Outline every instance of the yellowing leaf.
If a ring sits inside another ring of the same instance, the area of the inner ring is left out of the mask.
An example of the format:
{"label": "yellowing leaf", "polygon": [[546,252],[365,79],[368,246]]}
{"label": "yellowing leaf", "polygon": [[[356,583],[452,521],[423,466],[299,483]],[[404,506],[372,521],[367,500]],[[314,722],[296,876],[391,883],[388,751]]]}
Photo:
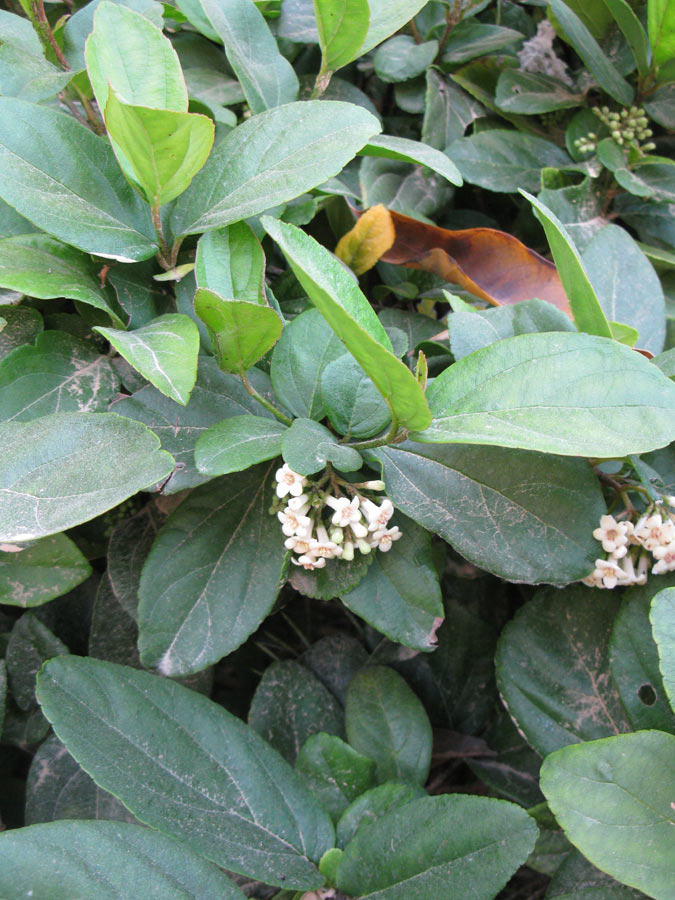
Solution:
{"label": "yellowing leaf", "polygon": [[393,246],[396,235],[390,212],[381,203],[365,211],[353,228],[341,238],[334,253],[358,276],[371,269],[388,250]]}

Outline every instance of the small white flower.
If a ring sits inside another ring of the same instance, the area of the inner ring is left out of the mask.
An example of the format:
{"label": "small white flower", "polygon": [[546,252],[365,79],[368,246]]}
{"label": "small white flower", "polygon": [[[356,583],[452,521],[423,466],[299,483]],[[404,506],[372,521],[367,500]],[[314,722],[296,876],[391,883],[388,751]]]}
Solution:
{"label": "small white flower", "polygon": [[644,517],[638,521],[635,530],[635,539],[648,550],[653,552],[660,546],[664,546],[675,540],[675,526],[669,518],[664,522],[660,513],[656,513],[648,517]]}
{"label": "small white flower", "polygon": [[675,570],[675,540],[666,545],[660,546],[653,550],[653,556],[659,561],[652,567],[652,574],[656,575]]}
{"label": "small white flower", "polygon": [[331,507],[334,511],[331,521],[333,525],[343,528],[350,526],[356,537],[365,536],[367,529],[361,522],[362,517],[359,508],[359,497],[354,497],[350,502],[347,497],[335,498],[329,495],[325,500],[326,504]]}
{"label": "small white flower", "polygon": [[291,550],[299,554],[304,554],[308,552],[310,547],[310,540],[300,538],[296,536],[292,536],[287,538],[283,545],[289,550]]}
{"label": "small white flower", "polygon": [[342,555],[342,547],[330,540],[326,529],[322,526],[317,526],[316,533],[318,538],[310,541],[309,553],[313,556],[329,559]]}
{"label": "small white flower", "polygon": [[674,495],[670,495],[664,497],[665,502],[671,507],[675,508],[675,497]]}
{"label": "small white flower", "polygon": [[624,585],[630,583],[630,576],[620,567],[616,561],[611,559],[607,560],[598,559],[595,563],[597,569],[601,570],[602,574],[602,580],[605,588],[612,589],[618,585]]}
{"label": "small white flower", "polygon": [[332,526],[329,534],[330,540],[337,544],[342,544],[344,540],[344,533],[343,529],[337,526]]}
{"label": "small white flower", "polygon": [[394,507],[391,501],[386,497],[379,507],[371,501],[367,499],[363,500],[361,507],[368,521],[368,527],[370,531],[377,531],[386,527],[394,512]]}
{"label": "small white flower", "polygon": [[298,496],[303,493],[303,489],[307,482],[307,478],[291,470],[288,464],[284,463],[283,467],[276,471],[275,476],[277,483],[276,492],[278,497],[283,498],[289,493],[293,496]]}
{"label": "small white flower", "polygon": [[348,540],[344,542],[343,546],[342,561],[350,561],[354,559],[354,546],[353,542]]}
{"label": "small white flower", "polygon": [[296,565],[300,566],[309,571],[325,567],[326,563],[326,559],[322,557],[315,557],[308,554],[304,554],[297,558],[293,557],[292,562]]}
{"label": "small white flower", "polygon": [[390,528],[384,528],[374,532],[371,536],[371,540],[372,546],[377,547],[383,552],[388,552],[391,548],[393,542],[398,540],[403,536],[397,525]]}
{"label": "small white flower", "polygon": [[357,538],[356,545],[362,554],[366,555],[370,553],[372,549],[371,545],[363,538]]}
{"label": "small white flower", "polygon": [[307,507],[305,511],[300,514],[305,514],[307,509],[311,506],[308,494],[301,493],[300,495],[288,497],[287,506],[294,511],[300,511],[303,507]]}
{"label": "small white flower", "polygon": [[604,589],[603,576],[603,571],[596,567],[589,575],[581,579],[582,583],[590,587]]}
{"label": "small white flower", "polygon": [[613,553],[618,559],[626,555],[628,540],[633,531],[632,524],[628,522],[617,522],[612,515],[602,515],[600,521],[600,527],[593,530],[593,535],[597,540],[602,542],[603,549],[609,553]]}
{"label": "small white flower", "polygon": [[643,552],[639,558],[637,571],[635,579],[635,583],[639,585],[644,585],[647,581],[650,561],[648,555]]}
{"label": "small white flower", "polygon": [[[308,539],[311,537],[312,525],[312,520],[300,511],[295,511],[287,506],[284,510],[277,513],[278,518],[282,525],[282,532],[289,537],[297,536],[304,539]],[[303,507],[304,511],[307,511],[308,507]]]}
{"label": "small white flower", "polygon": [[362,488],[375,491],[382,491],[385,489],[385,485],[384,481],[380,480],[371,480],[373,481],[364,482],[361,486]]}

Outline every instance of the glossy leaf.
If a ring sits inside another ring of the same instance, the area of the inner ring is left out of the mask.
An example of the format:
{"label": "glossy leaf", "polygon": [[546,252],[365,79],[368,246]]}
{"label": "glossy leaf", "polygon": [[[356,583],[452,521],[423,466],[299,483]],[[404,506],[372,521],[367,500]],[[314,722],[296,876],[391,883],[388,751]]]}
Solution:
{"label": "glossy leaf", "polygon": [[343,849],[350,842],[361,826],[367,826],[373,823],[388,813],[396,810],[413,800],[426,796],[424,789],[417,785],[400,782],[387,782],[370,789],[354,800],[341,816],[336,826],[338,846]]}
{"label": "glossy leaf", "polygon": [[451,900],[465,892],[477,900],[491,900],[525,860],[534,846],[537,834],[537,826],[524,810],[515,805],[494,799],[461,795],[445,795],[414,800],[359,831],[347,846],[338,869],[337,882],[339,889],[349,895],[387,900],[403,897],[412,889],[417,900]]}
{"label": "glossy leaf", "polygon": [[0,603],[24,608],[39,606],[66,593],[88,578],[92,570],[87,560],[75,544],[65,534],[57,534],[43,539],[18,552],[7,552],[0,544]]}
{"label": "glossy leaf", "polygon": [[228,476],[198,488],[178,508],[159,532],[143,570],[139,593],[139,647],[144,665],[158,667],[165,675],[183,674],[200,670],[236,649],[258,626],[271,609],[280,587],[286,552],[276,517],[268,515],[274,465],[262,464],[243,473]]}
{"label": "glossy leaf", "polygon": [[196,380],[199,345],[199,333],[193,321],[185,315],[170,313],[162,316],[134,331],[121,331],[109,328],[95,327],[127,361],[165,395],[176,402],[186,405]]}
{"label": "glossy leaf", "polygon": [[207,116],[164,109],[156,109],[125,103],[110,89],[105,109],[105,121],[108,132],[122,151],[149,204],[154,207],[163,205],[174,199],[188,187],[194,176],[203,166],[210,152],[214,135],[214,124]]}
{"label": "glossy leaf", "polygon": [[397,778],[424,785],[428,775],[431,756],[431,727],[423,705],[401,676],[392,669],[382,666],[370,666],[354,676],[347,693],[345,710],[347,739],[358,752],[376,761],[378,782],[384,782]]}
{"label": "glossy leaf", "polygon": [[254,114],[295,101],[298,91],[298,80],[291,63],[281,54],[262,14],[250,0],[198,0],[211,24],[223,42],[228,60],[243,89],[248,104]]}
{"label": "glossy leaf", "polygon": [[214,292],[200,287],[196,293],[194,306],[197,314],[206,325],[210,335],[214,352],[219,365],[224,371],[237,374],[246,371],[252,366],[276,343],[282,332],[283,324],[278,314],[272,308],[243,300],[226,300]]}
{"label": "glossy leaf", "polygon": [[381,392],[400,424],[413,428],[421,427],[415,423],[429,422],[429,415],[421,387],[410,370],[392,354],[390,341],[370,305],[356,284],[327,250],[297,228],[266,217],[262,222],[270,235],[278,243],[288,260],[294,273],[308,294],[309,298]]}
{"label": "glossy leaf", "polygon": [[384,399],[371,380],[351,355],[346,353],[326,365],[321,374],[321,399],[327,415],[334,428],[341,434],[350,439],[357,439],[371,437],[382,431],[390,420],[389,410]]}
{"label": "glossy leaf", "polygon": [[224,228],[210,231],[201,237],[198,244],[195,268],[196,281],[199,288],[206,288],[227,299],[236,299],[265,305],[264,282],[265,258],[260,243],[250,227],[245,222],[238,222]]}
{"label": "glossy leaf", "polygon": [[423,143],[396,136],[386,135],[380,135],[370,139],[366,145],[360,150],[359,155],[380,157],[397,160],[427,167],[441,175],[452,184],[462,186],[462,177],[455,163],[445,154]]}
{"label": "glossy leaf", "polygon": [[0,443],[4,454],[0,485],[0,541],[24,541],[57,533],[93,518],[166,477],[173,469],[173,457],[159,449],[159,440],[145,426],[112,413],[78,413],[55,413],[27,423],[6,423],[0,426]]}
{"label": "glossy leaf", "polygon": [[[327,816],[316,804],[287,763],[246,725],[217,704],[165,678],[100,661],[71,657],[51,661],[40,674],[39,701],[65,746],[101,787],[112,791],[146,824],[179,837],[186,844],[225,868],[245,872],[251,877],[305,891],[320,887],[324,881],[313,864],[333,842],[333,829]],[[137,716],[139,694],[144,697],[144,716]]]}
{"label": "glossy leaf", "polygon": [[613,621],[619,606],[619,600],[604,592],[589,596],[591,589],[578,584],[560,592],[543,591],[521,609],[503,631],[499,640],[496,658],[498,686],[510,713],[532,747],[543,756],[566,745],[614,735],[631,730],[617,692],[609,676],[609,643]]}
{"label": "glossy leaf", "polygon": [[339,471],[344,472],[358,471],[363,463],[361,455],[353,448],[339,444],[336,437],[324,426],[310,419],[297,418],[281,437],[281,447],[284,460],[294,472],[304,475],[310,475],[323,470],[329,462]]}
{"label": "glossy leaf", "polygon": [[246,469],[253,465],[277,457],[281,455],[281,438],[287,427],[274,419],[253,415],[242,415],[226,419],[209,428],[198,440],[195,450],[195,461],[199,472],[213,476],[222,475]]}
{"label": "glossy leaf", "polygon": [[367,111],[354,105],[333,101],[306,101],[265,111],[245,121],[224,138],[211,154],[206,164],[176,205],[171,218],[171,228],[176,235],[193,234],[224,226],[258,214],[278,204],[285,203],[337,175],[372,136],[380,131],[379,122]]}
{"label": "glossy leaf", "polygon": [[549,756],[542,765],[541,784],[551,808],[568,837],[590,861],[622,882],[643,891],[656,900],[668,900],[672,892],[672,834],[675,818],[666,785],[671,785],[675,777],[675,737],[659,731],[642,731],[564,748]]}
{"label": "glossy leaf", "polygon": [[58,897],[91,896],[93,892],[101,900],[135,900],[141,896],[147,900],[242,900],[245,895],[218,869],[179,841],[138,825],[114,822],[64,821],[12,830],[0,836],[0,891],[7,896],[26,896],[38,900],[54,900]]}
{"label": "glossy leaf", "polygon": [[[416,440],[500,445],[574,456],[613,457],[644,452],[670,443],[675,438],[672,411],[675,406],[675,385],[639,354],[616,342],[585,334],[543,333],[510,337],[470,355],[442,372],[426,393],[434,417],[430,428],[413,436]],[[613,407],[607,407],[607,376],[615,372],[611,385],[618,399]]]}
{"label": "glossy leaf", "polygon": [[388,494],[397,508],[421,525],[451,543],[461,555],[480,567],[507,579],[529,583],[547,582],[561,584],[583,577],[591,571],[598,551],[592,532],[606,506],[593,470],[583,461],[491,447],[434,446],[408,443],[366,452],[380,462]]}
{"label": "glossy leaf", "polygon": [[659,665],[666,692],[670,700],[671,707],[675,712],[675,589],[671,587],[659,592],[653,599],[650,612],[650,620],[652,625],[654,638],[658,647]]}
{"label": "glossy leaf", "polygon": [[109,144],[65,113],[11,98],[0,98],[0,197],[35,225],[63,241],[89,253],[126,262],[148,259],[157,251],[149,208],[126,182]]}
{"label": "glossy leaf", "polygon": [[353,228],[341,237],[335,249],[335,255],[345,263],[358,276],[371,269],[394,243],[395,233],[390,214],[383,205],[377,205],[365,211]]}
{"label": "glossy leaf", "polygon": [[296,762],[296,770],[303,778],[318,801],[330,814],[335,822],[352,802],[367,790],[375,786],[375,762],[360,754],[337,736],[321,732],[309,737],[301,749]]}
{"label": "glossy leaf", "polygon": [[358,57],[361,53],[360,49],[366,37],[370,20],[370,9],[367,0],[315,0],[314,5],[319,42],[322,53],[322,69],[329,72],[335,71]]}

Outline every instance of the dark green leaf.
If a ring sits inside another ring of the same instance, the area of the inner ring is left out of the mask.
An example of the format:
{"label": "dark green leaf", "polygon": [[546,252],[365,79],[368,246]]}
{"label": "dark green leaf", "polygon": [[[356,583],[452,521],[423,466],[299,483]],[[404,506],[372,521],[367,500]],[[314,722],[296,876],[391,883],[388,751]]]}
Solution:
{"label": "dark green leaf", "polygon": [[19,552],[7,552],[0,544],[0,603],[24,608],[39,606],[66,593],[87,579],[92,571],[91,566],[75,544],[65,534],[57,534],[40,540]]}
{"label": "dark green leaf", "polygon": [[371,380],[350,354],[344,354],[326,365],[321,374],[321,397],[329,419],[334,428],[348,439],[358,439],[371,437],[384,429],[390,420],[389,410],[383,398]]}
{"label": "dark green leaf", "polygon": [[281,436],[287,430],[285,426],[273,419],[252,415],[242,415],[227,419],[211,427],[199,438],[195,450],[195,461],[198,469],[201,473],[213,476],[222,475],[244,470],[255,464],[281,456]]}
{"label": "dark green leaf", "polygon": [[316,676],[344,706],[347,688],[357,671],[367,663],[368,655],[360,642],[355,638],[343,632],[336,632],[317,641],[309,647],[301,657],[302,664],[311,670]]}
{"label": "dark green leaf", "polygon": [[289,572],[289,579],[292,586],[303,595],[315,599],[329,600],[340,596],[356,587],[366,573],[374,558],[373,553],[365,554],[356,552],[353,560],[347,562],[342,560],[329,560],[325,567],[313,570],[305,570],[302,566],[291,565]]}
{"label": "dark green leaf", "polygon": [[389,83],[405,81],[424,73],[434,60],[438,52],[438,40],[432,40],[417,44],[411,35],[397,35],[379,46],[373,57],[373,64],[375,73],[381,80]]}
{"label": "dark green leaf", "polygon": [[336,437],[324,426],[310,419],[300,418],[294,420],[290,428],[284,432],[281,441],[283,457],[293,471],[303,475],[311,475],[324,469],[329,462],[338,470],[342,472],[350,472],[359,470],[363,463],[361,455],[353,448],[339,444]]}
{"label": "dark green leaf", "polygon": [[518,31],[497,25],[486,24],[467,17],[453,28],[443,54],[443,63],[447,65],[457,65],[500,49],[521,40],[524,36]]}
{"label": "dark green leaf", "polygon": [[539,114],[567,108],[579,106],[583,98],[582,94],[574,93],[568,84],[548,75],[507,68],[500,74],[497,84],[495,100],[500,109],[510,112],[525,114]]}
{"label": "dark green leaf", "polygon": [[572,849],[554,875],[548,888],[546,900],[596,900],[644,900],[645,895],[617,882],[610,876],[595,867],[576,849]]}
{"label": "dark green leaf", "polygon": [[6,323],[4,327],[0,332],[0,360],[17,347],[27,344],[31,344],[43,329],[43,322],[42,317],[38,311],[28,306],[8,306],[0,305],[0,314]]}
{"label": "dark green leaf", "polygon": [[654,638],[658,649],[659,665],[665,689],[670,700],[671,708],[675,711],[675,589],[671,587],[661,591],[653,598],[650,615]]}
{"label": "dark green leaf", "polygon": [[441,175],[454,185],[462,186],[462,177],[455,163],[445,154],[426,144],[400,137],[388,135],[378,135],[371,139],[361,150],[359,156],[371,156],[402,161],[416,165],[421,165],[431,169]]}
{"label": "dark green leaf", "polygon": [[351,803],[340,818],[337,824],[337,842],[339,847],[343,849],[353,838],[361,826],[369,826],[388,813],[398,809],[413,800],[426,796],[425,790],[418,785],[401,782],[386,782],[367,791]]}
{"label": "dark green leaf", "polygon": [[554,170],[543,170],[542,181],[546,185],[539,193],[538,198],[557,218],[565,228],[574,246],[582,253],[594,235],[608,223],[603,207],[604,199],[601,192],[596,190],[596,180],[587,176],[578,184],[558,186],[562,181],[557,172],[553,178],[547,178],[547,173]]}
{"label": "dark green leaf", "polygon": [[309,737],[301,749],[296,762],[296,771],[300,773],[316,798],[336,822],[352,802],[367,790],[375,786],[375,762],[361,755],[348,744],[335,735],[322,732]]}
{"label": "dark green leaf", "polygon": [[462,137],[469,125],[483,114],[482,106],[450,80],[431,67],[426,73],[426,89],[424,115],[421,138],[424,142],[437,149],[445,152],[454,141]]}
{"label": "dark green leaf", "polygon": [[32,613],[26,613],[18,619],[13,628],[7,645],[6,660],[8,679],[14,700],[21,709],[27,711],[38,705],[35,696],[36,677],[44,662],[53,657],[68,653],[68,647],[57,637]]}
{"label": "dark green leaf", "polygon": [[604,0],[614,19],[623,33],[630,46],[641,78],[645,78],[649,71],[649,52],[646,35],[642,24],[629,4],[624,0]]}

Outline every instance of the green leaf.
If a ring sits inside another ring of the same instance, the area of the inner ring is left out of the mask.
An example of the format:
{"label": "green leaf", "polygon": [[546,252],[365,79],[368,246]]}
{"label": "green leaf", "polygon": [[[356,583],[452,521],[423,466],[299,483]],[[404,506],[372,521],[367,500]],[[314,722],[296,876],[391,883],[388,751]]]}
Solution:
{"label": "green leaf", "polygon": [[276,420],[255,415],[242,415],[226,419],[209,428],[198,440],[195,449],[195,460],[198,471],[209,476],[223,475],[244,470],[258,463],[281,456],[281,438],[287,427]]}
{"label": "green leaf", "polygon": [[643,891],[656,900],[668,900],[672,895],[673,873],[672,832],[675,823],[670,794],[666,787],[675,780],[675,737],[658,731],[643,731],[564,748],[549,756],[542,765],[541,784],[551,808],[568,837],[592,863],[624,883]]}
{"label": "green leaf", "polygon": [[337,438],[324,426],[308,418],[296,418],[289,429],[284,432],[281,441],[283,458],[293,471],[303,475],[310,475],[323,470],[329,462],[339,471],[344,472],[358,471],[363,464],[363,459],[356,449],[337,443]]}
{"label": "green leaf", "polygon": [[0,603],[24,608],[39,606],[66,593],[88,578],[92,570],[87,560],[74,543],[63,533],[41,539],[19,552],[6,552],[0,544]]}
{"label": "green leaf", "polygon": [[392,669],[382,666],[369,666],[354,677],[348,689],[345,709],[347,738],[350,744],[360,753],[376,761],[378,782],[383,782],[398,778],[422,785],[426,782],[430,767],[432,735],[429,720],[422,704],[401,676]]}
{"label": "green leaf", "polygon": [[313,303],[382,394],[400,424],[412,428],[420,428],[420,423],[429,423],[429,414],[422,389],[412,373],[391,351],[391,342],[370,305],[350,275],[328,251],[296,227],[265,217],[263,223],[270,236],[279,244],[293,271]]}
{"label": "green leaf", "polygon": [[640,21],[626,0],[603,0],[621,30],[629,45],[634,56],[640,78],[645,78],[649,71],[649,50],[644,29]]}
{"label": "green leaf", "polygon": [[[270,375],[276,396],[294,416],[322,420],[327,413],[325,402],[328,397],[322,389],[323,373],[330,364],[344,354],[343,346],[328,323],[317,309],[308,309],[285,325],[281,337],[273,350],[270,369]],[[385,425],[389,420],[388,410]]]}
{"label": "green leaf", "polygon": [[0,13],[0,42],[14,45],[35,56],[42,56],[42,47],[38,35],[28,19],[3,9]]}
{"label": "green leaf", "polygon": [[272,608],[280,587],[286,553],[277,519],[269,514],[274,465],[262,464],[243,473],[225,477],[196,489],[178,508],[159,532],[143,570],[139,593],[139,647],[143,664],[157,667],[165,674],[174,675],[198,671],[233,651],[255,630]]}
{"label": "green leaf", "polygon": [[583,95],[573,91],[568,84],[548,75],[507,68],[502,71],[498,79],[495,97],[495,102],[500,109],[509,112],[524,114],[539,114],[572,107],[578,107],[582,101]]}
{"label": "green leaf", "polygon": [[6,323],[4,327],[0,332],[0,361],[13,350],[23,345],[32,343],[43,330],[43,322],[42,317],[38,311],[28,306],[0,306],[0,314]]}
{"label": "green leaf", "polygon": [[[411,437],[427,442],[461,442],[515,447],[565,455],[612,458],[665,446],[675,438],[672,411],[675,406],[675,386],[641,355],[618,343],[586,334],[544,333],[507,338],[476,352],[447,368],[433,383],[426,394],[434,417],[429,429]],[[615,404],[607,407],[607,377],[611,371]]]}
{"label": "green leaf", "polygon": [[459,170],[455,164],[446,154],[420,142],[389,135],[381,135],[370,139],[366,145],[359,151],[359,155],[392,159],[427,167],[438,173],[451,183],[458,186],[462,185],[462,177]]}
{"label": "green leaf", "polygon": [[559,592],[544,590],[522,608],[504,629],[498,643],[496,662],[498,686],[513,719],[532,747],[543,756],[566,745],[613,735],[630,730],[617,692],[609,676],[609,644],[613,622],[620,601],[606,592],[593,592],[586,586],[576,585]]}
{"label": "green leaf", "polygon": [[370,9],[367,0],[313,0],[319,41],[322,53],[322,70],[333,72],[357,58],[360,54],[360,49],[366,37],[370,21]]}
{"label": "green leaf", "polygon": [[171,218],[171,230],[178,236],[199,233],[257,215],[267,209],[295,198],[338,174],[371,137],[381,130],[378,120],[365,110],[354,105],[335,101],[304,101],[269,110],[246,120],[226,136],[211,154],[206,164],[176,205]]}
{"label": "green leaf", "polygon": [[344,735],[344,714],[338,701],[324,685],[306,668],[295,661],[288,660],[274,663],[266,669],[257,687],[251,703],[248,718],[248,725],[280,753],[290,764],[294,764],[302,747],[310,736],[321,731],[333,735]]}
{"label": "green leaf", "polygon": [[30,540],[60,532],[97,516],[166,477],[173,469],[173,457],[159,449],[159,440],[145,426],[112,413],[58,413],[25,423],[8,422],[0,425],[0,444],[3,448],[3,465],[0,475],[0,498],[2,502],[0,521],[0,542]]}
{"label": "green leaf", "polygon": [[[322,369],[320,381],[320,397],[330,422],[339,433],[350,439],[368,438],[382,431],[390,421],[390,415],[386,402],[371,380],[352,356],[346,353],[329,363]],[[320,317],[318,310],[311,311]]]}
{"label": "green leaf", "polygon": [[186,406],[197,375],[197,360],[199,349],[199,334],[195,323],[186,315],[173,313],[164,315],[133,331],[123,331],[97,326],[93,329],[101,333],[121,355],[159,390],[171,399]]}
{"label": "green leaf", "polygon": [[356,588],[340,597],[346,606],[391,640],[421,651],[429,651],[436,646],[436,631],[444,617],[440,587],[433,559],[430,534],[398,513],[395,522],[402,530],[403,538],[395,543],[390,552],[376,552],[374,562]]}
{"label": "green leaf", "polygon": [[56,237],[89,253],[126,262],[148,259],[157,249],[149,208],[126,182],[108,142],[98,137],[70,116],[58,111],[4,96],[0,101],[0,196],[32,223]]}
{"label": "green leaf", "polygon": [[[200,357],[196,383],[186,407],[169,399],[149,385],[116,403],[114,409],[120,414],[144,423],[161,439],[162,447],[176,459],[176,469],[163,489],[163,493],[172,493],[204,483],[210,476],[201,475],[196,468],[194,453],[198,439],[207,429],[226,418],[246,414],[272,418],[270,414],[245,390],[240,379],[221,371],[212,357]],[[269,380],[260,370],[252,369],[248,374],[251,383],[263,395],[270,393]]]}
{"label": "green leaf", "polygon": [[195,312],[206,325],[210,335],[215,356],[222,370],[232,373],[241,373],[246,371],[272,348],[282,333],[283,323],[276,311],[272,308],[243,300],[227,300],[210,290],[198,288],[194,303]]}
{"label": "green leaf", "polygon": [[602,307],[587,274],[582,260],[577,250],[562,224],[552,212],[541,202],[524,191],[520,191],[531,203],[544,229],[564,288],[568,298],[575,323],[580,331],[611,338],[611,330]]}
{"label": "green leaf", "polygon": [[333,633],[313,643],[303,654],[301,658],[302,664],[311,670],[339,701],[344,706],[347,688],[355,673],[368,662],[368,654],[358,639],[342,631]]}
{"label": "green leaf", "polygon": [[115,325],[123,326],[126,318],[124,311],[117,301],[114,290],[107,284],[102,286],[98,274],[99,268],[88,255],[45,234],[35,233],[10,237],[0,240],[0,286],[40,299],[54,299],[63,297],[80,301],[107,313]]}
{"label": "green leaf", "polygon": [[424,114],[421,137],[424,143],[445,152],[454,141],[461,138],[470,124],[483,114],[482,106],[444,75],[431,67],[426,74],[426,89]]}
{"label": "green leaf", "polygon": [[570,158],[560,147],[543,138],[514,131],[491,129],[456,141],[452,145],[452,158],[464,179],[492,191],[503,192],[512,192],[524,187],[532,192],[540,189],[541,171],[544,167],[563,168],[570,164]]}
{"label": "green leaf", "polygon": [[110,88],[125,103],[158,109],[186,112],[188,107],[188,96],[178,57],[170,42],[156,26],[141,14],[121,4],[104,0],[97,6],[94,18],[94,29],[87,41],[85,53],[88,74],[100,110],[106,110]]}
{"label": "green leaf", "polygon": [[11,632],[7,646],[6,661],[9,684],[16,704],[23,710],[27,711],[37,706],[35,695],[36,676],[46,660],[56,656],[68,653],[68,647],[57,637],[33,613],[26,613],[17,620]]}
{"label": "green leaf", "polygon": [[7,692],[7,674],[5,662],[3,658],[0,662],[0,733],[2,733],[4,723]]}
{"label": "green leaf", "polygon": [[630,84],[624,80],[605,54],[587,27],[569,6],[562,0],[549,0],[550,7],[556,19],[562,27],[565,37],[583,61],[602,89],[623,106],[630,106],[633,100],[634,92]]}
{"label": "green leaf", "polygon": [[30,897],[34,900],[54,900],[58,897],[95,896],[101,900],[135,900],[141,896],[146,900],[243,900],[244,894],[218,869],[179,841],[143,827],[115,822],[64,821],[16,829],[0,836],[0,891],[4,896]]}
{"label": "green leaf", "polygon": [[444,64],[454,66],[488,54],[522,40],[524,36],[521,32],[497,25],[481,23],[472,18],[466,17],[453,28],[446,43],[442,59]]}
{"label": "green leaf", "polygon": [[375,47],[391,35],[396,33],[414,17],[425,4],[424,0],[368,0],[370,11],[370,21],[366,38],[360,49],[360,55],[363,55]]}
{"label": "green leaf", "polygon": [[295,101],[298,91],[298,80],[292,65],[280,52],[276,42],[262,14],[250,0],[199,0],[201,6],[211,24],[223,42],[227,58],[242,87],[248,104],[254,114]]}
{"label": "green leaf", "polygon": [[653,65],[658,66],[664,63],[668,63],[675,55],[675,8],[670,0],[648,0],[648,33],[651,46]]}
{"label": "green leaf", "polygon": [[[101,787],[117,795],[134,814],[152,827],[180,838],[182,842],[221,866],[259,880],[301,890],[317,889],[324,881],[313,864],[333,843],[333,828],[327,815],[319,808],[288,764],[246,725],[219,705],[171,680],[109,663],[68,656],[48,663],[40,676],[38,689],[41,706],[71,754]],[[143,716],[138,715],[139,695],[145,700]]]}
{"label": "green leaf", "polygon": [[653,597],[650,613],[650,620],[652,625],[654,638],[658,649],[659,665],[663,680],[665,690],[670,700],[671,708],[675,711],[675,588],[671,587],[661,591]]}
{"label": "green leaf", "polygon": [[368,455],[381,463],[388,494],[395,506],[419,524],[451,543],[460,554],[478,566],[509,580],[530,583],[546,582],[561,584],[584,577],[592,568],[599,549],[591,534],[606,506],[596,476],[585,461],[492,447],[419,445],[408,443],[369,451]]}
{"label": "green leaf", "polygon": [[645,895],[617,882],[607,874],[596,868],[576,849],[572,848],[558,868],[551,881],[547,893],[547,900],[597,900],[644,900]]}
{"label": "green leaf", "polygon": [[615,620],[609,649],[612,676],[622,702],[634,730],[653,728],[675,733],[675,717],[670,707],[659,668],[659,657],[649,618],[650,606],[656,587],[649,584],[644,586],[630,588],[623,594],[621,607]]}
{"label": "green leaf", "polygon": [[437,40],[431,40],[418,44],[411,35],[397,35],[384,43],[379,47],[373,56],[373,64],[376,75],[383,81],[389,83],[403,82],[423,74],[433,62],[438,52],[439,44]]}
{"label": "green leaf", "polygon": [[473,900],[491,900],[526,859],[534,846],[537,835],[537,826],[525,811],[514,804],[489,798],[460,795],[445,795],[414,800],[359,831],[346,847],[338,871],[337,883],[339,890],[364,899],[393,900],[413,894],[417,900],[452,900],[461,895],[471,896]]}
{"label": "green leaf", "polygon": [[119,380],[107,357],[103,356],[89,344],[61,331],[48,331],[38,335],[34,345],[26,345],[17,348],[0,362],[0,421],[27,421],[56,412],[69,412],[73,411],[92,412],[106,409],[119,390]]}
{"label": "green leaf", "polygon": [[[79,71],[85,68],[85,50],[86,42],[94,27],[94,15],[101,0],[95,0],[77,9],[75,13],[69,16],[63,27],[63,44],[62,48],[66,59],[74,71]],[[121,4],[142,14],[156,26],[161,29],[163,25],[163,9],[162,4],[153,0],[122,0]]]}
{"label": "green leaf", "polygon": [[208,289],[227,299],[235,299],[266,305],[264,286],[265,257],[261,246],[250,226],[243,222],[238,222],[224,228],[211,231],[202,236],[198,242],[195,269],[195,274],[198,287]]}
{"label": "green leaf", "polygon": [[408,784],[401,782],[386,782],[367,791],[351,803],[339,819],[336,829],[338,846],[343,849],[353,838],[361,826],[367,826],[373,823],[388,813],[396,810],[413,800],[426,796],[424,789],[418,785]]}
{"label": "green leaf", "polygon": [[321,732],[309,737],[300,750],[295,766],[320,804],[328,811],[334,822],[338,820],[350,804],[366,791],[375,786],[375,762],[359,753],[337,736]]}
{"label": "green leaf", "polygon": [[329,560],[325,567],[313,570],[306,570],[300,565],[290,565],[289,580],[293,588],[303,595],[314,599],[329,600],[340,596],[344,593],[353,589],[360,581],[366,573],[374,558],[373,553],[363,554],[356,552],[353,561]]}
{"label": "green leaf", "polygon": [[156,207],[166,204],[182,193],[205,163],[213,144],[214,124],[207,116],[197,114],[126,104],[110,89],[105,109],[105,123],[111,137],[122,150],[125,160],[129,162],[135,178],[150,205]]}
{"label": "green leaf", "polygon": [[4,96],[12,96],[36,103],[52,97],[65,88],[73,76],[71,72],[66,72],[47,61],[44,57],[30,54],[21,47],[11,44],[3,44],[0,48],[0,93]]}

